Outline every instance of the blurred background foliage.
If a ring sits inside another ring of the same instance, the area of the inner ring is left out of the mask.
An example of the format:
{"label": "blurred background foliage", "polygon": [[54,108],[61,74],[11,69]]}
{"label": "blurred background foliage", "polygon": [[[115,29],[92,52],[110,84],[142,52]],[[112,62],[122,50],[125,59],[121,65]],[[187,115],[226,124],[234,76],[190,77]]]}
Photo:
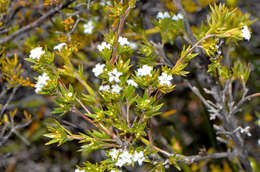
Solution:
{"label": "blurred background foliage", "polygon": [[[73,171],[75,165],[85,161],[97,162],[103,159],[104,152],[100,151],[89,153],[79,153],[80,145],[75,142],[69,142],[58,147],[54,145],[43,145],[49,140],[42,136],[47,133],[47,124],[51,123],[50,117],[55,118],[64,126],[73,132],[84,132],[90,127],[78,117],[71,113],[59,117],[50,113],[54,108],[53,97],[36,95],[33,88],[37,74],[30,69],[30,63],[23,60],[28,56],[32,47],[41,46],[51,50],[57,43],[70,41],[70,46],[77,49],[71,60],[75,66],[84,64],[84,78],[93,86],[97,86],[97,82],[91,71],[96,62],[102,60],[96,52],[96,46],[104,39],[104,34],[110,32],[108,27],[114,25],[116,14],[110,11],[109,5],[101,6],[99,1],[95,1],[90,8],[79,7],[79,15],[82,19],[70,37],[66,33],[70,32],[78,18],[69,14],[75,13],[73,7],[64,9],[62,13],[57,14],[32,31],[19,36],[13,41],[0,45],[1,54],[0,77],[0,111],[12,95],[12,100],[8,105],[0,123],[2,132],[6,123],[17,125],[30,122],[25,126],[16,130],[0,148],[0,171],[10,172],[15,171],[20,172],[29,171],[46,172]],[[185,155],[226,150],[227,146],[218,142],[206,109],[200,101],[185,85],[177,76],[174,80],[176,87],[174,92],[167,94],[163,100],[166,104],[162,109],[162,115],[156,117],[152,122],[153,132],[165,137],[154,138],[157,144],[166,143],[175,151]],[[4,37],[31,23],[50,10],[65,2],[64,0],[0,0],[0,38]],[[127,25],[123,34],[136,43],[142,43],[142,36],[147,36],[151,41],[158,42],[162,39],[158,29],[153,21],[158,11],[171,11],[176,14],[177,10],[171,0],[139,0],[127,20]],[[233,62],[238,58],[242,61],[250,64],[251,73],[247,85],[251,93],[260,92],[260,21],[258,20],[251,25],[252,37],[250,42],[240,41],[238,46],[227,51]],[[258,19],[260,15],[260,0],[181,0],[195,33],[202,23],[206,22],[210,4],[221,2],[232,8],[237,6],[241,11],[250,13],[253,19]],[[260,114],[260,99],[256,98],[249,102],[243,107],[243,111],[238,114],[239,119],[251,127],[252,137],[247,137],[246,142],[254,169],[259,171],[260,153],[260,147],[258,143],[260,130],[259,124]],[[200,171],[224,172],[237,171],[237,166],[227,159],[218,160],[206,160],[190,165],[182,165],[183,171]],[[177,55],[185,41],[179,36],[175,36],[171,42],[165,40],[164,49],[168,56],[173,62],[177,61]],[[95,21],[95,28],[92,34],[84,34],[83,24],[91,20]],[[64,75],[64,81],[74,84],[74,89],[83,90],[82,86],[72,78]],[[192,63],[187,67],[190,73],[187,77],[194,80]],[[57,66],[63,66],[63,59],[54,59]],[[84,0],[78,0],[73,6],[80,3],[88,3]],[[146,33],[141,33],[139,27],[144,29]],[[141,169],[130,169],[136,171],[146,171]],[[177,169],[171,168],[166,171],[174,171]]]}

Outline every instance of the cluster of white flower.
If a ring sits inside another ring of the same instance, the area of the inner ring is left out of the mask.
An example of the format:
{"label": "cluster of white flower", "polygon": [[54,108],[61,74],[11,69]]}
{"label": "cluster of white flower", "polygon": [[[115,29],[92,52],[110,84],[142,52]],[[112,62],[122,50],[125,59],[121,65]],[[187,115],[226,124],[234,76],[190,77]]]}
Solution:
{"label": "cluster of white flower", "polygon": [[116,163],[115,162],[115,166],[121,167],[125,165],[126,164],[131,164],[132,162],[132,155],[126,150],[124,150],[120,155],[119,153],[119,157]]}
{"label": "cluster of white flower", "polygon": [[37,47],[33,49],[30,51],[30,53],[29,57],[33,59],[40,59],[41,55],[42,55],[46,52],[42,50],[42,47]]}
{"label": "cluster of white flower", "polygon": [[143,65],[141,69],[140,67],[137,71],[137,74],[135,75],[140,76],[147,76],[147,75],[151,76],[151,72],[153,69],[153,68],[147,65]]}
{"label": "cluster of white flower", "polygon": [[122,87],[120,87],[117,83],[116,85],[112,85],[112,90],[111,91],[112,93],[116,93],[119,94],[122,89]]}
{"label": "cluster of white flower", "polygon": [[119,44],[122,46],[128,45],[131,43],[126,39],[128,38],[122,37],[120,36],[118,39]]}
{"label": "cluster of white flower", "polygon": [[99,88],[100,91],[109,91],[110,90],[110,86],[108,85],[101,85]]}
{"label": "cluster of white flower", "polygon": [[172,76],[167,74],[168,73],[163,72],[161,76],[158,77],[158,78],[160,85],[166,85],[171,86],[171,80],[173,79]]}
{"label": "cluster of white flower", "polygon": [[97,46],[97,48],[100,52],[104,50],[105,48],[110,49],[111,47],[111,45],[105,42],[102,42],[101,44]]}
{"label": "cluster of white flower", "polygon": [[[118,85],[119,84],[115,84],[110,87],[110,85],[102,85],[99,87],[99,91],[112,91],[110,92],[115,93],[119,94],[122,89],[123,88]],[[120,77],[122,74],[122,72],[118,72],[118,70],[116,69],[111,70],[113,71],[108,72],[109,80],[110,84],[111,83],[114,81],[115,83],[119,83],[120,81]],[[102,64],[98,63],[92,70],[95,76],[97,77],[101,74],[102,74],[104,70],[105,64]],[[130,85],[131,85],[137,88],[138,87],[137,83],[135,83],[132,79],[128,79],[130,80],[127,80],[127,84]]]}
{"label": "cluster of white flower", "polygon": [[133,50],[137,49],[137,47],[138,47],[136,43],[132,42],[131,42],[127,45],[129,46],[133,49],[135,49]]}
{"label": "cluster of white flower", "polygon": [[121,151],[121,150],[116,149],[112,149],[109,153],[110,157],[111,155],[112,160],[118,159],[117,158],[118,156]]}
{"label": "cluster of white flower", "polygon": [[36,85],[35,86],[36,89],[35,90],[36,94],[37,93],[42,90],[42,88],[46,85],[48,80],[50,79],[48,75],[46,74],[48,73],[43,73],[42,75],[38,76],[38,80]]}
{"label": "cluster of white flower", "polygon": [[110,85],[101,85],[99,88],[100,91],[110,91],[110,88],[112,93],[116,93],[119,94],[122,89],[122,87],[120,87],[117,83],[116,85],[112,85],[112,89],[111,90]]}
{"label": "cluster of white flower", "polygon": [[242,31],[242,35],[241,33],[242,37],[245,37],[243,38],[249,41],[251,37],[251,34],[249,30],[248,26],[244,25],[246,26],[243,26]]}
{"label": "cluster of white flower", "polygon": [[65,43],[61,43],[59,44],[55,46],[54,46],[53,50],[56,50],[61,51],[62,47],[68,45]]}
{"label": "cluster of white flower", "polygon": [[[160,19],[171,18],[170,14],[167,12],[159,12],[156,17],[158,19]],[[179,12],[176,16],[176,13],[173,17],[172,15],[172,20],[177,21],[183,19],[183,15],[180,13]]]}
{"label": "cluster of white flower", "polygon": [[122,75],[122,72],[118,72],[117,69],[113,69],[113,71],[112,72],[108,72],[109,80],[110,83],[114,81],[117,83],[121,82],[120,81],[119,77]]}
{"label": "cluster of white flower", "polygon": [[109,153],[110,157],[111,155],[112,160],[117,160],[115,164],[115,166],[121,167],[125,165],[126,164],[130,164],[134,162],[139,162],[137,163],[141,166],[143,162],[145,159],[143,151],[136,152],[133,154],[131,154],[127,151],[129,150],[122,150],[112,149]]}
{"label": "cluster of white flower", "polygon": [[92,34],[94,28],[94,24],[92,20],[89,20],[91,21],[87,21],[89,22],[83,25],[85,35],[86,34]]}
{"label": "cluster of white flower", "polygon": [[159,12],[156,17],[157,19],[161,19],[170,18],[170,16],[168,12]]}
{"label": "cluster of white flower", "polygon": [[112,170],[109,172],[123,172],[120,170],[116,170],[118,171]]}
{"label": "cluster of white flower", "polygon": [[94,66],[96,67],[92,69],[92,71],[97,78],[101,73],[102,75],[105,65],[106,64],[101,64],[99,63]]}
{"label": "cluster of white flower", "polygon": [[85,170],[75,169],[75,172],[85,172]]}
{"label": "cluster of white flower", "polygon": [[172,19],[172,20],[177,21],[183,19],[183,15],[181,13],[177,13],[179,14],[173,16]]}
{"label": "cluster of white flower", "polygon": [[136,43],[132,42],[129,42],[127,38],[120,36],[118,39],[119,44],[122,46],[128,46],[132,48],[132,49],[136,49],[137,47]]}
{"label": "cluster of white flower", "polygon": [[127,81],[128,86],[129,85],[137,88],[138,86],[138,85],[134,80],[130,79],[128,80]]}

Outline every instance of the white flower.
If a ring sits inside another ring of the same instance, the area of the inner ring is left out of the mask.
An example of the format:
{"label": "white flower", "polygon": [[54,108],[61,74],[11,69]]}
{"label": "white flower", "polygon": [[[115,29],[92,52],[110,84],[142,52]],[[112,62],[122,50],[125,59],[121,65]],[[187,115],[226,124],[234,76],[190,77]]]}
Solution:
{"label": "white flower", "polygon": [[134,162],[138,162],[139,166],[143,165],[142,164],[145,159],[143,152],[144,151],[139,151],[141,152],[135,152],[132,158]]}
{"label": "white flower", "polygon": [[121,46],[129,45],[130,44],[127,39],[127,38],[122,37],[120,36],[118,40],[118,42],[119,42]]}
{"label": "white flower", "polygon": [[36,94],[37,93],[42,90],[42,88],[46,85],[48,80],[50,79],[48,75],[46,74],[48,73],[43,73],[42,75],[38,76],[38,80],[36,85],[35,86],[36,89],[35,90]]}
{"label": "white flower", "polygon": [[109,154],[112,158],[112,160],[113,160],[117,159],[115,165],[116,166],[121,167],[125,165],[126,164],[130,164],[134,162],[138,162],[139,165],[143,165],[142,164],[145,159],[143,151],[137,152],[133,153],[135,154],[130,154],[127,149],[123,151],[120,149],[121,150],[113,149],[109,152]]}
{"label": "white flower", "polygon": [[147,65],[143,65],[141,69],[140,67],[137,71],[137,76],[144,76],[148,75],[151,76],[151,72],[153,69],[153,68]]}
{"label": "white flower", "polygon": [[137,44],[133,42],[131,42],[127,45],[129,46],[133,49],[135,49],[133,50],[137,49]]}
{"label": "white flower", "polygon": [[100,91],[109,91],[110,90],[110,86],[108,85],[101,85],[99,88]]}
{"label": "white flower", "polygon": [[46,52],[42,50],[42,47],[37,47],[33,49],[30,51],[30,53],[29,57],[33,59],[40,59],[40,56],[44,54]]}
{"label": "white flower", "polygon": [[68,95],[68,97],[72,97],[73,93],[69,92]]}
{"label": "white flower", "polygon": [[123,74],[122,73],[117,71],[117,69],[113,69],[113,71],[108,73],[109,77],[109,82],[111,82],[115,81],[117,83],[121,82],[120,81],[119,77]]}
{"label": "white flower", "polygon": [[111,155],[112,160],[115,160],[118,156],[120,152],[120,150],[116,149],[112,149],[109,153],[110,157]]}
{"label": "white flower", "polygon": [[126,150],[124,151],[123,152],[123,153],[119,155],[119,158],[123,160],[125,163],[129,163],[129,165],[132,161],[132,154],[131,154]]}
{"label": "white flower", "polygon": [[115,164],[115,166],[121,167],[125,164],[124,160],[120,159],[119,158]]}
{"label": "white flower", "polygon": [[178,13],[177,16],[179,19],[183,19],[183,15],[180,13]]}
{"label": "white flower", "polygon": [[260,139],[258,139],[258,144],[260,147]]}
{"label": "white flower", "polygon": [[61,43],[59,44],[55,46],[54,46],[53,50],[56,50],[61,51],[62,47],[68,45],[65,43]]}
{"label": "white flower", "polygon": [[132,162],[132,154],[128,154],[130,153],[126,150],[124,151],[119,156],[119,158],[115,164],[115,166],[117,166],[122,167],[123,165],[128,163],[129,164],[133,163]]}
{"label": "white flower", "polygon": [[113,170],[109,171],[112,172],[122,172],[122,171],[117,169],[117,171]]}
{"label": "white flower", "polygon": [[163,14],[163,12],[159,12],[156,17],[158,19],[170,18],[170,16],[168,12],[164,12]]}
{"label": "white flower", "polygon": [[163,72],[161,76],[158,77],[160,84],[161,85],[166,85],[171,86],[171,82],[169,82],[173,79],[171,75],[167,75],[169,74]]}
{"label": "white flower", "polygon": [[158,19],[163,19],[164,17],[163,13],[161,12],[159,12],[156,17]]}
{"label": "white flower", "polygon": [[137,84],[134,80],[130,79],[128,81],[127,79],[127,84],[137,88],[139,86]]}
{"label": "white flower", "polygon": [[93,21],[90,20],[89,22],[83,25],[84,29],[84,33],[87,34],[92,34],[94,28]]}
{"label": "white flower", "polygon": [[96,67],[92,69],[92,71],[97,78],[101,73],[102,75],[105,65],[106,64],[101,64],[99,63],[94,66]]}
{"label": "white flower", "polygon": [[75,169],[75,172],[85,172],[85,170]]}
{"label": "white flower", "polygon": [[244,39],[248,40],[249,41],[251,37],[251,34],[249,30],[248,26],[245,25],[244,27],[243,25],[242,32],[241,36],[245,38]]}
{"label": "white flower", "polygon": [[183,15],[181,13],[177,13],[179,14],[173,16],[172,19],[172,20],[177,21],[183,19]]}
{"label": "white flower", "polygon": [[133,49],[137,49],[137,44],[133,42],[129,42],[127,38],[123,37],[120,36],[118,40],[119,44],[122,46],[128,46],[132,48]]}
{"label": "white flower", "polygon": [[105,42],[102,42],[101,44],[97,46],[97,48],[100,52],[104,50],[105,48],[110,49],[111,47],[111,45]]}
{"label": "white flower", "polygon": [[120,86],[116,84],[117,85],[112,85],[112,89],[111,92],[114,93],[118,93],[116,94],[120,93],[121,89],[122,91],[122,87],[120,87]]}

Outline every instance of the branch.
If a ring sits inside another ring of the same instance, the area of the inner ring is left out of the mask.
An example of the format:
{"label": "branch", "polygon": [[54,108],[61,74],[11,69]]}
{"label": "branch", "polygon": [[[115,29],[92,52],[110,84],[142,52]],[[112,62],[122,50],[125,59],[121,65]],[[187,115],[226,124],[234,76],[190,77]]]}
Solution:
{"label": "branch", "polygon": [[23,27],[15,32],[11,35],[7,36],[6,38],[0,39],[0,45],[12,40],[16,38],[16,37],[29,31],[36,27],[40,26],[44,21],[53,16],[58,12],[63,9],[65,8],[75,1],[77,0],[67,0],[65,3],[57,7],[56,7],[48,12],[44,15],[39,18],[39,19],[28,25]]}
{"label": "branch", "polygon": [[[192,164],[192,163],[207,159],[215,159],[226,158],[230,158],[236,155],[232,152],[223,152],[210,154],[200,155],[196,155],[186,156],[179,154],[172,154],[153,145],[152,148],[157,151],[160,152],[165,155],[169,157],[172,156],[179,157],[182,159],[178,160],[178,162],[182,162],[186,164]],[[184,158],[181,158],[182,157]]]}
{"label": "branch", "polygon": [[111,63],[114,64],[117,59],[116,50],[118,46],[118,40],[121,34],[126,18],[130,12],[130,10],[134,7],[130,6],[129,6],[126,11],[123,17],[120,18],[120,22],[118,28],[117,34],[116,41],[113,48]]}
{"label": "branch", "polygon": [[215,159],[226,158],[230,158],[234,156],[234,153],[230,152],[219,152],[221,153],[217,153],[202,155],[198,155],[186,156],[182,159],[178,161],[181,162],[183,162],[187,164],[192,164],[192,163],[207,159]]}
{"label": "branch", "polygon": [[244,98],[236,105],[237,107],[238,108],[247,101],[251,100],[252,98],[259,97],[260,95],[260,93],[254,93],[254,94],[247,96]]}
{"label": "branch", "polygon": [[191,53],[194,49],[198,47],[201,42],[211,37],[212,37],[216,36],[214,34],[211,34],[207,35],[193,45],[192,48],[190,48],[187,52],[182,58],[183,59]]}
{"label": "branch", "polygon": [[180,1],[181,0],[173,0],[173,2],[176,6],[178,10],[180,10],[184,17],[184,26],[186,31],[189,38],[188,38],[192,45],[194,45],[196,42],[196,40],[192,32],[190,24],[187,17],[187,14],[182,5]]}
{"label": "branch", "polygon": [[[73,108],[73,112],[74,112],[78,113],[81,117],[96,127],[105,132],[113,138],[117,138],[118,139],[118,143],[120,143],[120,139],[112,132],[111,132],[101,123],[99,121],[97,125],[93,120],[92,120],[82,113],[75,107]],[[88,110],[88,109],[77,97],[76,100],[81,106],[88,114],[91,114],[90,110]],[[59,81],[59,85],[60,83],[62,87],[66,90],[68,90],[66,86],[62,80],[60,78]]]}
{"label": "branch", "polygon": [[0,119],[2,119],[3,115],[4,112],[9,104],[13,98],[16,92],[19,87],[20,86],[13,88],[12,92],[7,101],[1,110],[0,115]]}

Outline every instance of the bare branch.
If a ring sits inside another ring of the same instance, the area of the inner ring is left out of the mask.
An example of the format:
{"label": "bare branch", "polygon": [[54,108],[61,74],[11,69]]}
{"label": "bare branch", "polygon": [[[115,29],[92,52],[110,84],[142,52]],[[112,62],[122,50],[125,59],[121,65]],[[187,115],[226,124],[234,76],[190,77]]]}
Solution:
{"label": "bare branch", "polygon": [[7,101],[1,110],[0,114],[0,118],[2,119],[4,111],[5,111],[9,103],[10,103],[14,96],[16,92],[19,87],[20,86],[13,88],[12,92]]}
{"label": "bare branch", "polygon": [[0,45],[10,41],[16,38],[16,37],[29,31],[36,27],[40,26],[44,21],[53,16],[58,12],[63,9],[65,8],[75,1],[77,0],[67,0],[65,3],[57,7],[56,7],[48,12],[44,15],[39,18],[39,19],[28,25],[23,27],[15,32],[11,35],[8,36],[2,39],[0,39]]}
{"label": "bare branch", "polygon": [[230,158],[234,156],[234,153],[230,152],[221,152],[219,153],[207,154],[204,156],[199,155],[187,156],[180,160],[179,162],[183,162],[187,164],[192,164],[192,163],[207,159],[215,159],[226,158]]}

